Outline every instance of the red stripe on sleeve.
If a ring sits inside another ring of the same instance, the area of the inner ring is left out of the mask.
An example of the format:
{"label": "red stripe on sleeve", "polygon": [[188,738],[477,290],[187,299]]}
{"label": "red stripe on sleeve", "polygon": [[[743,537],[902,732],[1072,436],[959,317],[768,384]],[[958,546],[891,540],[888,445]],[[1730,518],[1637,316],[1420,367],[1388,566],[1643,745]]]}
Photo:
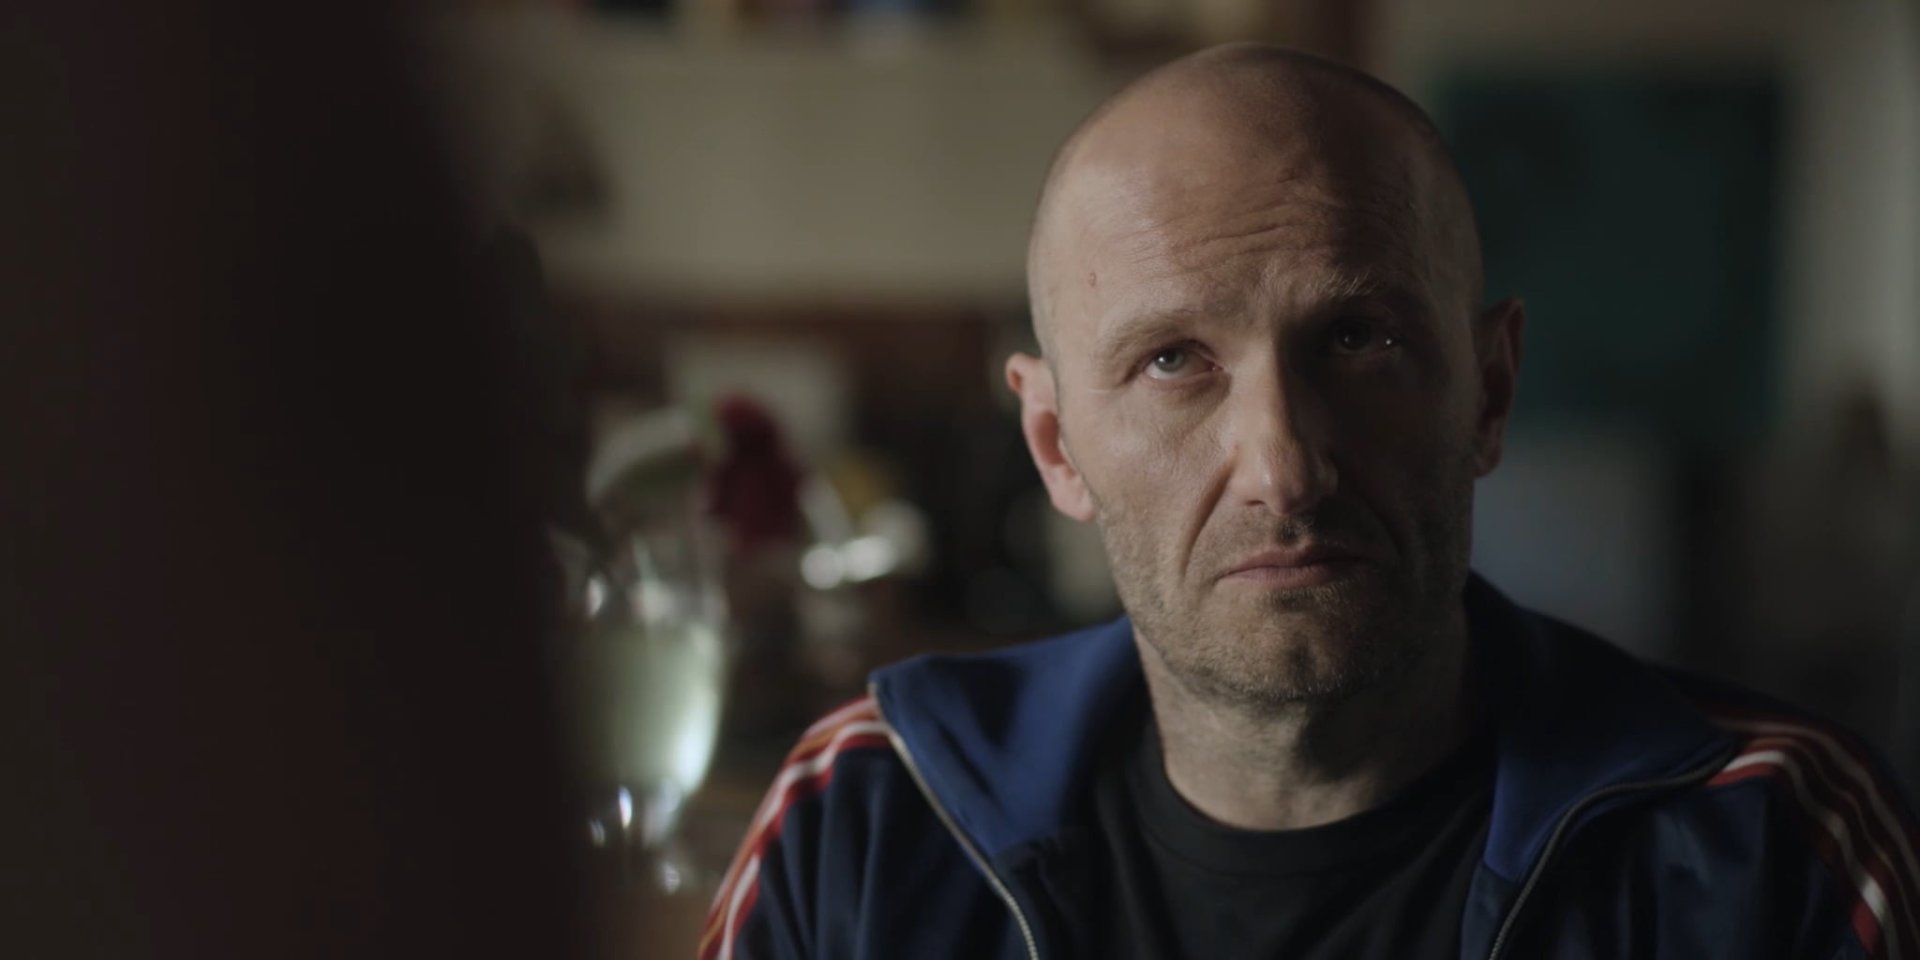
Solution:
{"label": "red stripe on sleeve", "polygon": [[784,817],[794,804],[825,791],[832,781],[836,760],[847,750],[866,748],[891,748],[891,739],[871,697],[863,697],[835,710],[805,732],[784,763],[760,805],[710,907],[698,955],[703,960],[732,960],[735,938],[757,900],[761,886],[759,872],[766,851],[778,840]]}

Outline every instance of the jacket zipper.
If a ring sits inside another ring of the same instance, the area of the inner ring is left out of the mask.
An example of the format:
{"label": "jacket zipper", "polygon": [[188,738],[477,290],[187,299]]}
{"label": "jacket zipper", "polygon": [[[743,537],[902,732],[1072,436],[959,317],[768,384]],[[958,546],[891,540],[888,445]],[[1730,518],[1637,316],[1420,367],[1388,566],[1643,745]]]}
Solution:
{"label": "jacket zipper", "polygon": [[945,827],[955,838],[994,891],[1010,910],[1022,935],[1029,960],[1041,960],[1035,937],[1030,924],[1010,890],[992,868],[977,847],[959,828],[947,810],[928,785],[912,755],[881,707],[876,684],[869,683],[869,691],[895,752],[902,760],[915,784]]}
{"label": "jacket zipper", "polygon": [[1490,948],[1487,960],[1499,960],[1510,936],[1516,927],[1530,894],[1537,886],[1554,852],[1578,816],[1597,802],[1624,794],[1639,791],[1653,792],[1686,785],[1709,776],[1727,763],[1727,756],[1721,754],[1702,766],[1670,778],[1613,785],[1586,795],[1566,812],[1556,824],[1545,846],[1525,879],[1512,907],[1498,930]]}

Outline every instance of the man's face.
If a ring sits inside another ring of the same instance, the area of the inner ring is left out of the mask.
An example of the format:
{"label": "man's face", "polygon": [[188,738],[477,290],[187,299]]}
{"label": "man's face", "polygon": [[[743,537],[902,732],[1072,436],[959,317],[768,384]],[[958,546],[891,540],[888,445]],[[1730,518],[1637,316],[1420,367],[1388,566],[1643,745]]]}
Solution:
{"label": "man's face", "polygon": [[1140,634],[1176,678],[1205,692],[1259,705],[1343,697],[1397,672],[1455,624],[1467,567],[1472,483],[1497,460],[1502,397],[1489,417],[1489,375],[1476,350],[1466,297],[1444,279],[1399,158],[1373,168],[1294,155],[1165,172],[1118,171],[1075,193],[1082,205],[1050,263],[1050,370],[1057,414],[1064,469],[1047,476],[1057,506],[1099,524],[1121,596]]}

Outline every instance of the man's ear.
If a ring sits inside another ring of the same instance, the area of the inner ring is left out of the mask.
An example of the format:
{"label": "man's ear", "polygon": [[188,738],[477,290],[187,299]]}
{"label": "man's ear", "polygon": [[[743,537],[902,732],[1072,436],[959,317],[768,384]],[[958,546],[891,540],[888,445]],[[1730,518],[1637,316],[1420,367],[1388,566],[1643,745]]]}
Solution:
{"label": "man's ear", "polygon": [[1095,514],[1092,498],[1065,445],[1061,424],[1056,386],[1052,369],[1042,359],[1023,353],[1017,353],[1009,358],[1005,368],[1007,383],[1020,400],[1022,429],[1031,455],[1056,509],[1070,518],[1083,522],[1092,520]]}
{"label": "man's ear", "polygon": [[1519,299],[1510,297],[1488,308],[1479,319],[1481,329],[1476,348],[1482,400],[1476,424],[1476,476],[1486,476],[1496,468],[1502,457],[1505,430],[1512,411],[1522,353],[1525,306]]}

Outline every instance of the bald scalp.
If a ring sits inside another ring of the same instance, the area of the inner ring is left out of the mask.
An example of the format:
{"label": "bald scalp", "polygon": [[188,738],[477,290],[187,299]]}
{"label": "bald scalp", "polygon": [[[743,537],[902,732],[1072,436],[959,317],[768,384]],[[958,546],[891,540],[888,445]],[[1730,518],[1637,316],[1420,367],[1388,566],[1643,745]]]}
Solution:
{"label": "bald scalp", "polygon": [[1405,158],[1406,183],[1382,197],[1380,214],[1393,220],[1419,252],[1439,308],[1469,323],[1481,306],[1483,274],[1477,226],[1464,185],[1436,127],[1421,108],[1394,88],[1353,68],[1285,48],[1256,44],[1231,44],[1205,50],[1160,67],[1123,88],[1098,107],[1063,144],[1048,170],[1030,235],[1026,272],[1035,334],[1051,366],[1055,357],[1055,310],[1061,287],[1075,279],[1063,265],[1078,236],[1110,214],[1114,187],[1162,177],[1203,184],[1224,163],[1247,168],[1266,163],[1337,170],[1394,156]]}

